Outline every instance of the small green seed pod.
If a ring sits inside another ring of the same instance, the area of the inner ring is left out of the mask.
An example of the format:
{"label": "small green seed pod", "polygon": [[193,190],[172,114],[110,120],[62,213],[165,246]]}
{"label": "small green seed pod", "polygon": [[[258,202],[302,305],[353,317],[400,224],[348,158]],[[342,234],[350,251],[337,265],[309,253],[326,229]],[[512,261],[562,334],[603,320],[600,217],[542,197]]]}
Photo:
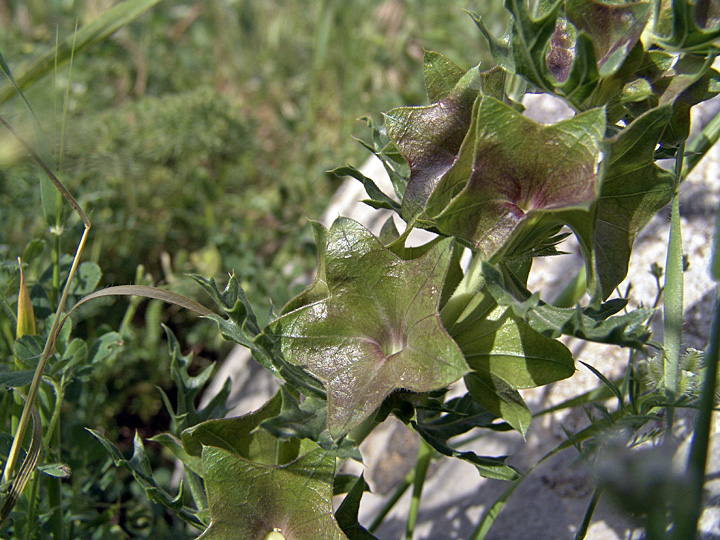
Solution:
{"label": "small green seed pod", "polygon": [[271,531],[265,536],[264,540],[286,540],[285,536],[282,533],[280,529],[275,528]]}

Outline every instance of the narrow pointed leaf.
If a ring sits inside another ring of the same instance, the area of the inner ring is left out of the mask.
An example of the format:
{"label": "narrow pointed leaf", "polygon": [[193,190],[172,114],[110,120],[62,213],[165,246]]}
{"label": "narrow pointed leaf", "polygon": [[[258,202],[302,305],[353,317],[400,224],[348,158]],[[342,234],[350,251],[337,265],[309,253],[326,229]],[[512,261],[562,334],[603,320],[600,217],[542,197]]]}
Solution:
{"label": "narrow pointed leaf", "polygon": [[654,151],[672,113],[672,106],[664,106],[652,110],[638,118],[619,134],[611,139],[608,154],[609,164],[603,183],[597,208],[597,220],[592,249],[595,254],[595,268],[601,287],[602,298],[606,299],[626,276],[631,252],[637,232],[672,198],[674,182],[672,174],[654,164]]}

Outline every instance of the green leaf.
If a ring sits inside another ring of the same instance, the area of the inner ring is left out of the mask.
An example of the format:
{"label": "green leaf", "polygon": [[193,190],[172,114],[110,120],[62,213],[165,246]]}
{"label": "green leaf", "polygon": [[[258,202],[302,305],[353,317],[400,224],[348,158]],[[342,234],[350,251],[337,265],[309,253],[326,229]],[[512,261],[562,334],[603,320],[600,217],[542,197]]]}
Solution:
{"label": "green leaf", "polygon": [[200,423],[211,418],[223,417],[229,410],[226,405],[227,398],[230,392],[230,380],[226,381],[220,392],[202,409],[198,410],[195,405],[196,397],[210,379],[215,367],[214,362],[195,376],[189,375],[189,369],[193,359],[192,353],[188,355],[182,355],[178,341],[170,329],[163,325],[168,341],[169,351],[171,359],[170,366],[170,375],[177,388],[177,405],[174,410],[163,392],[163,398],[175,423],[175,429],[178,434],[186,428]]}
{"label": "green leaf", "polygon": [[505,8],[511,13],[512,17],[506,34],[500,39],[494,38],[487,29],[478,16],[473,17],[480,30],[488,41],[494,60],[508,71],[518,74],[537,87],[550,92],[554,85],[546,60],[547,54],[551,47],[550,43],[555,31],[557,17],[563,2],[559,0],[548,6],[547,10],[536,19],[530,13],[527,2],[523,0],[505,0]]}
{"label": "green leaf", "polygon": [[295,395],[284,386],[280,390],[282,401],[281,409],[271,418],[261,421],[260,427],[279,439],[287,440],[292,438],[309,439],[315,442],[328,452],[340,458],[351,458],[361,462],[362,457],[355,443],[348,438],[344,438],[337,446],[333,440],[328,429],[326,400],[312,396],[307,396],[301,404]]}
{"label": "green leaf", "polygon": [[497,306],[485,314],[477,313],[476,318],[460,332],[453,335],[463,351],[468,362],[473,370],[486,372],[505,381],[513,388],[532,388],[567,378],[574,374],[575,370],[572,354],[561,342],[546,337],[532,329],[528,324],[517,318],[513,312],[505,306]]}
{"label": "green leaf", "polygon": [[507,423],[524,436],[532,421],[532,414],[520,394],[505,381],[487,372],[477,371],[465,376],[465,384],[472,396],[483,406],[499,417],[504,419]]}
{"label": "green leaf", "polygon": [[71,471],[70,467],[66,464],[62,463],[50,463],[52,464],[38,465],[37,470],[49,476],[57,478],[69,478],[71,475]]}
{"label": "green leaf", "polygon": [[650,2],[639,1],[619,4],[603,2],[599,0],[566,0],[565,7],[568,20],[579,30],[588,33],[591,37],[597,59],[600,77],[607,77],[617,71],[639,39],[650,15]]}
{"label": "green leaf", "polygon": [[295,452],[286,462],[297,457],[297,440],[289,443],[280,440],[264,430],[258,428],[262,421],[273,418],[280,412],[281,402],[281,393],[279,392],[258,410],[239,417],[208,420],[185,430],[181,436],[183,447],[190,456],[200,456],[204,446],[211,446],[224,449],[234,454],[258,463],[271,464],[277,464],[281,457],[280,448],[288,449],[292,446]]}
{"label": "green leaf", "polygon": [[[377,540],[375,536],[369,533],[358,521],[358,515],[360,503],[364,491],[370,491],[362,475],[357,478],[353,478],[352,486],[335,514],[335,517],[340,527],[347,536],[349,540]],[[335,477],[335,488],[337,488],[337,482],[338,476]]]}
{"label": "green leaf", "polygon": [[[402,215],[407,222],[420,211],[435,187],[445,173],[449,170],[456,158],[470,125],[473,105],[479,94],[489,94],[503,99],[505,71],[497,68],[482,73],[477,67],[465,73],[446,97],[442,100],[429,106],[415,107],[403,107],[391,110],[384,116],[388,135],[398,148],[409,165],[411,172],[407,188],[404,193]],[[440,91],[436,90],[429,90],[433,93]],[[434,87],[439,83],[433,82]]]}
{"label": "green leaf", "polygon": [[35,335],[25,335],[15,341],[14,349],[16,357],[20,364],[27,367],[35,367],[41,357],[44,346],[44,342],[41,336]]}
{"label": "green leaf", "polygon": [[7,388],[7,387],[14,388],[21,388],[29,385],[32,381],[34,373],[34,370],[8,371],[0,371],[0,386]]}
{"label": "green leaf", "polygon": [[438,306],[452,251],[450,239],[438,242],[424,255],[412,260],[403,260],[384,247],[369,231],[353,220],[339,218],[327,233],[317,233],[320,267],[315,283],[273,322],[264,330],[267,335],[277,340],[286,361],[302,368],[323,383],[327,392],[329,432],[334,439],[338,439],[371,415],[388,395],[398,389],[423,392],[444,388],[464,375],[468,369],[460,350],[442,326],[438,312]]}
{"label": "green leaf", "polygon": [[104,362],[110,362],[114,360],[122,348],[124,343],[122,336],[116,332],[107,332],[94,341],[90,347],[88,355],[89,363],[92,364]]}
{"label": "green leaf", "polygon": [[708,17],[712,1],[705,1],[691,2],[687,0],[672,0],[671,5],[661,11],[659,17],[663,22],[672,20],[671,24],[662,24],[660,28],[663,33],[655,38],[665,49],[672,51],[704,53],[717,46],[717,41],[720,36],[720,27],[717,17]]}
{"label": "green leaf", "polygon": [[375,208],[383,208],[400,212],[400,206],[397,202],[380,190],[373,180],[367,177],[354,167],[348,166],[334,169],[332,173],[338,176],[350,176],[360,181],[363,185],[370,199],[363,202],[370,205]]}
{"label": "green leaf", "polygon": [[90,433],[101,443],[112,459],[116,467],[121,467],[129,471],[144,490],[149,500],[176,512],[181,519],[194,526],[199,527],[204,526],[192,509],[183,506],[184,489],[182,482],[177,496],[173,497],[157,484],[153,477],[151,467],[142,440],[139,435],[135,434],[133,445],[133,455],[129,460],[124,457],[118,448],[98,431],[87,428]]}
{"label": "green leaf", "polygon": [[202,449],[202,460],[211,518],[210,527],[198,538],[204,540],[266,539],[272,531],[279,532],[283,538],[290,540],[348,540],[333,517],[332,494],[335,459],[318,448],[285,465],[275,466],[252,462],[222,448],[207,446]]}
{"label": "green leaf", "polygon": [[[655,149],[672,113],[672,106],[663,106],[649,111],[634,121],[625,129],[610,140],[605,158],[608,162],[596,211],[596,224],[591,247],[587,246],[587,238],[583,235],[577,235],[586,252],[592,252],[590,272],[596,274],[601,288],[601,298],[605,300],[626,277],[633,244],[638,232],[657,212],[671,200],[674,187],[673,175],[654,164]],[[584,224],[570,223],[574,230],[581,230]]]}
{"label": "green leaf", "polygon": [[149,440],[159,443],[172,452],[174,456],[193,472],[199,476],[202,476],[202,468],[199,456],[192,456],[184,449],[180,440],[176,437],[169,433],[161,433],[150,438]]}
{"label": "green leaf", "polygon": [[475,465],[479,473],[484,477],[511,480],[518,477],[517,471],[513,468],[504,464],[504,458],[479,456],[473,452],[461,452],[449,447],[448,440],[476,428],[488,428],[498,416],[484,407],[468,393],[461,398],[452,399],[440,410],[428,409],[419,409],[417,413],[417,420],[413,422],[413,426],[424,439],[436,450],[444,455],[458,458]]}
{"label": "green leaf", "polygon": [[93,292],[99,283],[102,276],[102,272],[98,264],[90,261],[81,263],[76,273],[70,288],[70,293],[79,296],[84,296]]}
{"label": "green leaf", "polygon": [[650,337],[650,333],[645,329],[645,322],[653,315],[653,310],[648,308],[639,308],[622,315],[614,315],[626,307],[627,300],[615,299],[595,307],[561,308],[541,302],[537,294],[531,294],[520,282],[507,272],[503,272],[486,262],[483,266],[483,273],[488,290],[500,305],[510,307],[517,316],[527,323],[536,331],[549,338],[555,339],[564,334],[585,340],[631,347],[642,348]]}
{"label": "green leaf", "polygon": [[500,252],[514,234],[518,234],[522,227],[532,225],[545,215],[571,209],[586,213],[596,200],[599,190],[598,166],[605,127],[605,114],[603,108],[594,109],[553,125],[541,125],[527,118],[509,106],[491,97],[484,97],[476,102],[472,125],[455,163],[435,188],[427,203],[427,214],[442,232],[470,241],[486,260]]}
{"label": "green leaf", "polygon": [[431,103],[438,102],[448,97],[466,72],[458,66],[439,53],[428,51],[424,51],[423,69],[428,96]]}

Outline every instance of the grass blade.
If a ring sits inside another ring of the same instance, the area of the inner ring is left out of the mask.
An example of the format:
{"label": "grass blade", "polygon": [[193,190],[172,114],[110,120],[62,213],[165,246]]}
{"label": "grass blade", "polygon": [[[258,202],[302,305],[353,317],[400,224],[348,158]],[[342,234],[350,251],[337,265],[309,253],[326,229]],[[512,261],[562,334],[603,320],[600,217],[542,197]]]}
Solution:
{"label": "grass blade", "polygon": [[[4,103],[19,92],[54,69],[57,61],[57,65],[64,63],[74,54],[78,54],[95,44],[102,41],[127,24],[161,0],[128,0],[118,4],[93,21],[77,31],[76,35],[70,36],[39,58],[22,73],[15,78],[16,84],[11,84],[0,90],[0,105]],[[75,40],[74,51],[72,45]]]}

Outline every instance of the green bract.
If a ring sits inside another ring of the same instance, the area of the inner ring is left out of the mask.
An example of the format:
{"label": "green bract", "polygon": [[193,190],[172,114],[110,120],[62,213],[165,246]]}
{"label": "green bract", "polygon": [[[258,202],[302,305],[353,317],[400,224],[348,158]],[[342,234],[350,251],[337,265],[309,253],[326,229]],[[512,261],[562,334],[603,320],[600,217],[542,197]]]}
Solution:
{"label": "green bract", "polygon": [[[599,107],[554,125],[541,125],[525,117],[510,106],[491,96],[480,95],[472,109],[451,106],[456,102],[443,101],[432,107],[399,109],[387,116],[388,132],[410,165],[411,174],[403,203],[414,215],[416,206],[422,205],[425,219],[442,232],[469,241],[487,260],[495,256],[523,224],[535,222],[542,214],[571,209],[589,210],[596,200],[599,190],[598,166],[601,155],[601,143],[605,130],[605,112]],[[451,96],[461,94],[466,88],[466,75]],[[434,128],[425,129],[433,121]]]}
{"label": "green bract", "polygon": [[257,538],[268,538],[268,534],[278,532],[287,540],[347,540],[334,519],[332,507],[332,482],[334,471],[334,458],[325,454],[321,449],[312,450],[287,465],[276,466],[254,463],[224,449],[208,446],[202,450],[202,461],[207,488],[211,519],[210,527],[199,538],[206,540],[249,540]]}
{"label": "green bract", "polygon": [[265,334],[278,339],[285,361],[301,367],[322,382],[327,391],[329,430],[334,439],[339,438],[365,420],[393,391],[402,389],[414,392],[426,392],[443,388],[467,374],[468,367],[459,348],[443,327],[438,314],[439,301],[450,260],[451,244],[450,239],[437,242],[422,256],[411,260],[403,260],[389,250],[367,230],[355,221],[339,217],[327,232],[319,225],[315,225],[320,264],[316,280],[307,291],[287,305],[281,316],[267,327]]}

